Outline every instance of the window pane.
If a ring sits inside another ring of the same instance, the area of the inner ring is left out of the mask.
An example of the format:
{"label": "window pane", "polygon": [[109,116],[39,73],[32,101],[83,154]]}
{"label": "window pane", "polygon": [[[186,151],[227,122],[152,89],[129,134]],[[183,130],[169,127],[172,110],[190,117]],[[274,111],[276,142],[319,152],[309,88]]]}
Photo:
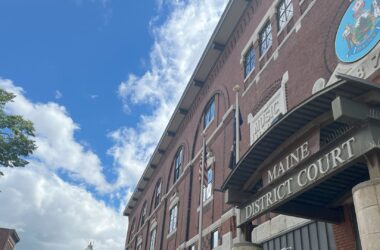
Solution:
{"label": "window pane", "polygon": [[244,62],[245,60],[245,77],[251,72],[252,72],[255,67],[255,55],[253,47],[250,47],[250,48],[245,55]]}
{"label": "window pane", "polygon": [[207,175],[208,181],[207,186],[204,186],[203,191],[203,201],[205,201],[211,197],[212,196],[212,192],[213,184],[212,186],[213,180],[213,171],[211,168],[207,170]]}
{"label": "window pane", "polygon": [[218,245],[218,231],[214,231],[216,232],[212,232],[211,244],[211,248],[213,249],[217,247]]}
{"label": "window pane", "polygon": [[149,250],[154,250],[155,248],[156,232],[156,228],[154,228],[151,232],[150,242],[150,246]]}
{"label": "window pane", "polygon": [[171,209],[170,210],[170,218],[169,229],[169,233],[174,231],[176,229],[177,215],[177,205],[176,205]]}
{"label": "window pane", "polygon": [[282,29],[291,18],[293,15],[293,4],[291,0],[282,0],[278,7],[278,19],[279,29]]}
{"label": "window pane", "polygon": [[264,28],[263,26],[263,28],[260,33],[260,52],[262,56],[268,49],[272,44],[272,35],[271,31],[272,31],[271,23],[269,21]]}
{"label": "window pane", "polygon": [[212,183],[213,179],[213,170],[210,168],[207,173],[208,181],[208,183]]}
{"label": "window pane", "polygon": [[159,181],[159,182],[156,186],[155,194],[154,207],[155,208],[156,208],[160,201],[161,187],[161,181]]}
{"label": "window pane", "polygon": [[215,103],[213,98],[208,105],[205,111],[204,118],[204,128],[206,128],[211,122],[214,118],[215,114]]}
{"label": "window pane", "polygon": [[178,178],[179,178],[181,169],[182,161],[183,151],[181,147],[180,151],[178,151],[175,157],[174,164],[175,164],[174,175],[174,181],[175,183]]}

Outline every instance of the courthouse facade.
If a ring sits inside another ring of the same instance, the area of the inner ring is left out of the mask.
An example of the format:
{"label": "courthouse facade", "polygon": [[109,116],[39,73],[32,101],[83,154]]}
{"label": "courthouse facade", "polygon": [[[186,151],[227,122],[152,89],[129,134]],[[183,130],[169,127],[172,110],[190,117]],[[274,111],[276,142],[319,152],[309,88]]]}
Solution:
{"label": "courthouse facade", "polygon": [[[198,249],[200,237],[202,249],[326,250],[333,249],[380,249],[380,78],[380,0],[230,0],[150,160],[124,212],[130,221],[124,249]],[[200,199],[200,171],[203,139],[206,145],[205,176],[202,199]]]}

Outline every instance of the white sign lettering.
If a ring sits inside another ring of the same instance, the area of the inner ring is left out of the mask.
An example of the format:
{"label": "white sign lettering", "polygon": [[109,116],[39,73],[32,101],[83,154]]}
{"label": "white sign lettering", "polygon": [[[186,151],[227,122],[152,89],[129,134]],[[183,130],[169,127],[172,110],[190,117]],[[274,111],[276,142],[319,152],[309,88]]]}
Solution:
{"label": "white sign lettering", "polygon": [[288,155],[278,163],[276,164],[268,170],[267,175],[268,173],[268,184],[270,183],[282,175],[295,166],[300,162],[310,155],[309,147],[308,146],[308,142],[305,142]]}
{"label": "white sign lettering", "polygon": [[[294,195],[315,182],[321,179],[326,175],[334,171],[345,164],[345,163],[356,155],[353,149],[353,145],[356,141],[355,137],[350,138],[321,156],[311,163],[301,168],[299,171],[292,174],[286,179],[269,190],[270,191],[265,192],[252,202],[240,209],[241,219],[241,223],[242,223],[267,211],[273,206]],[[303,149],[304,158],[308,154],[306,149],[307,145],[303,144],[303,146],[300,146],[301,150],[301,158]]]}
{"label": "white sign lettering", "polygon": [[281,114],[285,114],[287,111],[285,85],[283,84],[279,90],[271,97],[259,111],[254,117],[251,113],[248,116],[248,122],[250,125],[250,143],[251,145],[271,126],[273,121]]}

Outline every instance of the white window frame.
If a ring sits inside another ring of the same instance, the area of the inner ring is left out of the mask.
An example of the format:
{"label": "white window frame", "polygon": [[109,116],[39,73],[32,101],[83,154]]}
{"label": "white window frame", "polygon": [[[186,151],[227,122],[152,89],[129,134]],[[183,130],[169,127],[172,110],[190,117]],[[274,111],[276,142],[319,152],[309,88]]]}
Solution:
{"label": "white window frame", "polygon": [[211,241],[210,244],[211,242],[210,246],[211,244],[211,249],[214,249],[218,247],[219,245],[219,235],[218,230],[216,230],[212,232],[211,235]]}
{"label": "white window frame", "polygon": [[175,204],[174,206],[170,208],[169,213],[169,234],[171,234],[175,232],[177,228],[177,224],[178,210],[178,204]]}
{"label": "white window frame", "polygon": [[[251,45],[244,54],[244,79],[246,79],[254,70],[256,66],[256,55],[255,50],[253,46],[254,45]],[[247,66],[250,65],[250,70],[249,68],[247,72]],[[251,55],[252,53],[252,57]]]}
{"label": "white window frame", "polygon": [[181,147],[177,152],[175,156],[174,163],[174,184],[180,178],[181,174],[181,170],[183,163],[183,147]]}
{"label": "white window frame", "polygon": [[157,227],[154,227],[150,232],[150,239],[149,250],[155,250],[155,244],[157,232]]}
{"label": "white window frame", "polygon": [[142,236],[140,236],[142,235],[138,236],[136,243],[136,245],[135,249],[138,250],[142,250]]}
{"label": "white window frame", "polygon": [[140,226],[144,225],[146,221],[144,220],[146,220],[147,210],[147,202],[145,202],[143,206],[143,207],[140,219]]}
{"label": "white window frame", "polygon": [[293,16],[294,10],[293,4],[292,0],[281,0],[277,7],[277,19],[278,27],[279,31],[282,31],[284,27],[286,27],[287,24]]}
{"label": "white window frame", "polygon": [[207,129],[208,127],[212,122],[215,118],[216,114],[215,97],[212,97],[208,103],[205,110],[203,117],[204,123],[204,129]]}
{"label": "white window frame", "polygon": [[262,58],[273,44],[272,25],[269,19],[264,25],[262,29],[260,30],[259,35],[259,42],[260,54],[260,58]]}
{"label": "white window frame", "polygon": [[161,198],[162,181],[161,179],[160,179],[158,183],[156,184],[154,196],[154,208],[156,208],[160,202]]}

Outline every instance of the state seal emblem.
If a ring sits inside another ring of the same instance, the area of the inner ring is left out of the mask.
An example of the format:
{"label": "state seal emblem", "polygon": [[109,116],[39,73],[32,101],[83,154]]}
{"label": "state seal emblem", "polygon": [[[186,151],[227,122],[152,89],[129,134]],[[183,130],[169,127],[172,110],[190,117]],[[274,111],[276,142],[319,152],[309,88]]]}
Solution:
{"label": "state seal emblem", "polygon": [[355,0],[350,5],[343,17],[341,21],[336,35],[335,46],[336,53],[339,59],[343,62],[349,63],[354,62],[362,58],[370,52],[376,45],[380,39],[380,0]]}

